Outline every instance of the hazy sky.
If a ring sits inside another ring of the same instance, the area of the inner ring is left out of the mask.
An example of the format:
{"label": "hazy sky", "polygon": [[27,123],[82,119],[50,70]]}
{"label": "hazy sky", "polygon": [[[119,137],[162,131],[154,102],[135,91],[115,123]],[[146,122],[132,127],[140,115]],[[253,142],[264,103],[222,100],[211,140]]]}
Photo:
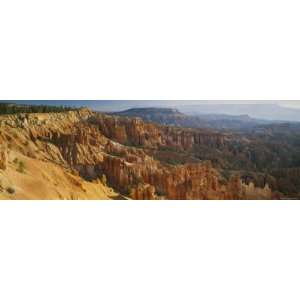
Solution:
{"label": "hazy sky", "polygon": [[283,107],[287,107],[300,109],[300,101],[298,100],[291,101],[289,100],[285,100],[283,101],[279,101],[279,105]]}

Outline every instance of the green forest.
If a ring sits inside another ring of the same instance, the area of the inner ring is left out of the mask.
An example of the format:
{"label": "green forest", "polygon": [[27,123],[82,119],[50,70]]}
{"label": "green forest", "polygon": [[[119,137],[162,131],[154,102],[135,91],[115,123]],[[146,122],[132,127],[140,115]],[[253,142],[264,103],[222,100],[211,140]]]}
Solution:
{"label": "green forest", "polygon": [[11,103],[0,103],[0,115],[12,114],[25,113],[42,113],[61,112],[75,110],[79,109],[77,108],[65,106],[61,106],[43,105],[23,105]]}

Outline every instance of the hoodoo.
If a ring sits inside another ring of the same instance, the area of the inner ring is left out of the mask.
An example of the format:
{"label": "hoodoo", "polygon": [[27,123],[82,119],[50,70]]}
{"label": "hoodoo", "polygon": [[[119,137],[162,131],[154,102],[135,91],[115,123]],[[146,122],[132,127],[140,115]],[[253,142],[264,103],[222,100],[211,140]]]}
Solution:
{"label": "hoodoo", "polygon": [[[270,190],[256,187],[253,183],[250,187],[239,179],[225,179],[209,160],[199,158],[199,150],[202,146],[211,147],[218,151],[229,148],[233,141],[230,135],[207,129],[192,129],[167,126],[144,122],[139,118],[122,117],[93,112],[85,108],[79,110],[57,113],[18,114],[0,117],[1,130],[0,165],[2,182],[6,187],[0,193],[3,198],[27,198],[42,197],[52,199],[95,199],[104,198],[119,199],[123,198],[142,199],[250,199],[273,196]],[[36,186],[41,192],[32,195],[32,189]],[[13,187],[13,193],[6,192],[9,186]],[[100,181],[105,176],[105,182]]]}

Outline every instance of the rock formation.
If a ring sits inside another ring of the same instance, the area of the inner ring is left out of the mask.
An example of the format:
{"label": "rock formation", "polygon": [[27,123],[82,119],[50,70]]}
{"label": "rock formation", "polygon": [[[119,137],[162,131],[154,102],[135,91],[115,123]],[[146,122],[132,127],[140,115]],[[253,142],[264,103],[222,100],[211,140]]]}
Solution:
{"label": "rock formation", "polygon": [[[62,113],[28,114],[23,114],[0,117],[0,126],[10,133],[17,131],[17,137],[11,147],[16,151],[35,159],[53,163],[80,175],[84,180],[91,181],[98,179],[105,175],[109,185],[122,194],[135,199],[240,199],[250,197],[255,199],[256,195],[269,197],[269,191],[261,192],[257,194],[254,186],[245,188],[238,177],[228,181],[224,180],[217,170],[207,161],[194,158],[193,163],[185,157],[190,153],[197,153],[197,147],[210,145],[216,149],[222,149],[231,139],[230,135],[202,129],[185,129],[146,123],[138,118],[117,117],[93,112],[87,109]],[[180,156],[182,163],[173,165],[156,158],[161,157],[164,152],[170,158]],[[6,152],[0,149],[0,168],[6,168]],[[2,139],[6,145],[12,137],[2,133]]]}
{"label": "rock formation", "polygon": [[8,151],[5,145],[0,145],[0,169],[5,170],[6,170],[8,161]]}

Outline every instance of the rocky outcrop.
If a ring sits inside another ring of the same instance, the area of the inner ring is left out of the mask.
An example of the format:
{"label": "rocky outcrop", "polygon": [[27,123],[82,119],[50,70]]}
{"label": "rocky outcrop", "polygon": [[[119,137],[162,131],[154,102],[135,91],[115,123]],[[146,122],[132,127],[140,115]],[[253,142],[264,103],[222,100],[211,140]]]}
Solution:
{"label": "rocky outcrop", "polygon": [[253,182],[250,182],[248,185],[244,184],[243,185],[243,195],[245,199],[253,200],[254,199],[271,199],[273,198],[272,191],[267,183],[263,188],[257,187],[256,188]]}
{"label": "rocky outcrop", "polygon": [[4,145],[0,145],[0,169],[5,170],[6,170],[8,162],[8,150],[6,146]]}
{"label": "rocky outcrop", "polygon": [[137,186],[132,188],[129,196],[133,199],[137,200],[141,200],[145,199],[152,200],[157,199],[157,195],[155,194],[155,190],[154,186],[147,184],[141,184]]}
{"label": "rocky outcrop", "polygon": [[229,137],[227,135],[216,132],[212,130],[200,129],[184,129],[168,126],[163,126],[151,123],[145,123],[139,118],[127,118],[100,114],[96,114],[88,120],[92,123],[98,126],[100,131],[108,138],[113,140],[119,143],[134,146],[158,149],[156,148],[172,147],[178,150],[191,150],[193,147],[201,144],[214,146],[218,148],[222,147],[222,146]]}

